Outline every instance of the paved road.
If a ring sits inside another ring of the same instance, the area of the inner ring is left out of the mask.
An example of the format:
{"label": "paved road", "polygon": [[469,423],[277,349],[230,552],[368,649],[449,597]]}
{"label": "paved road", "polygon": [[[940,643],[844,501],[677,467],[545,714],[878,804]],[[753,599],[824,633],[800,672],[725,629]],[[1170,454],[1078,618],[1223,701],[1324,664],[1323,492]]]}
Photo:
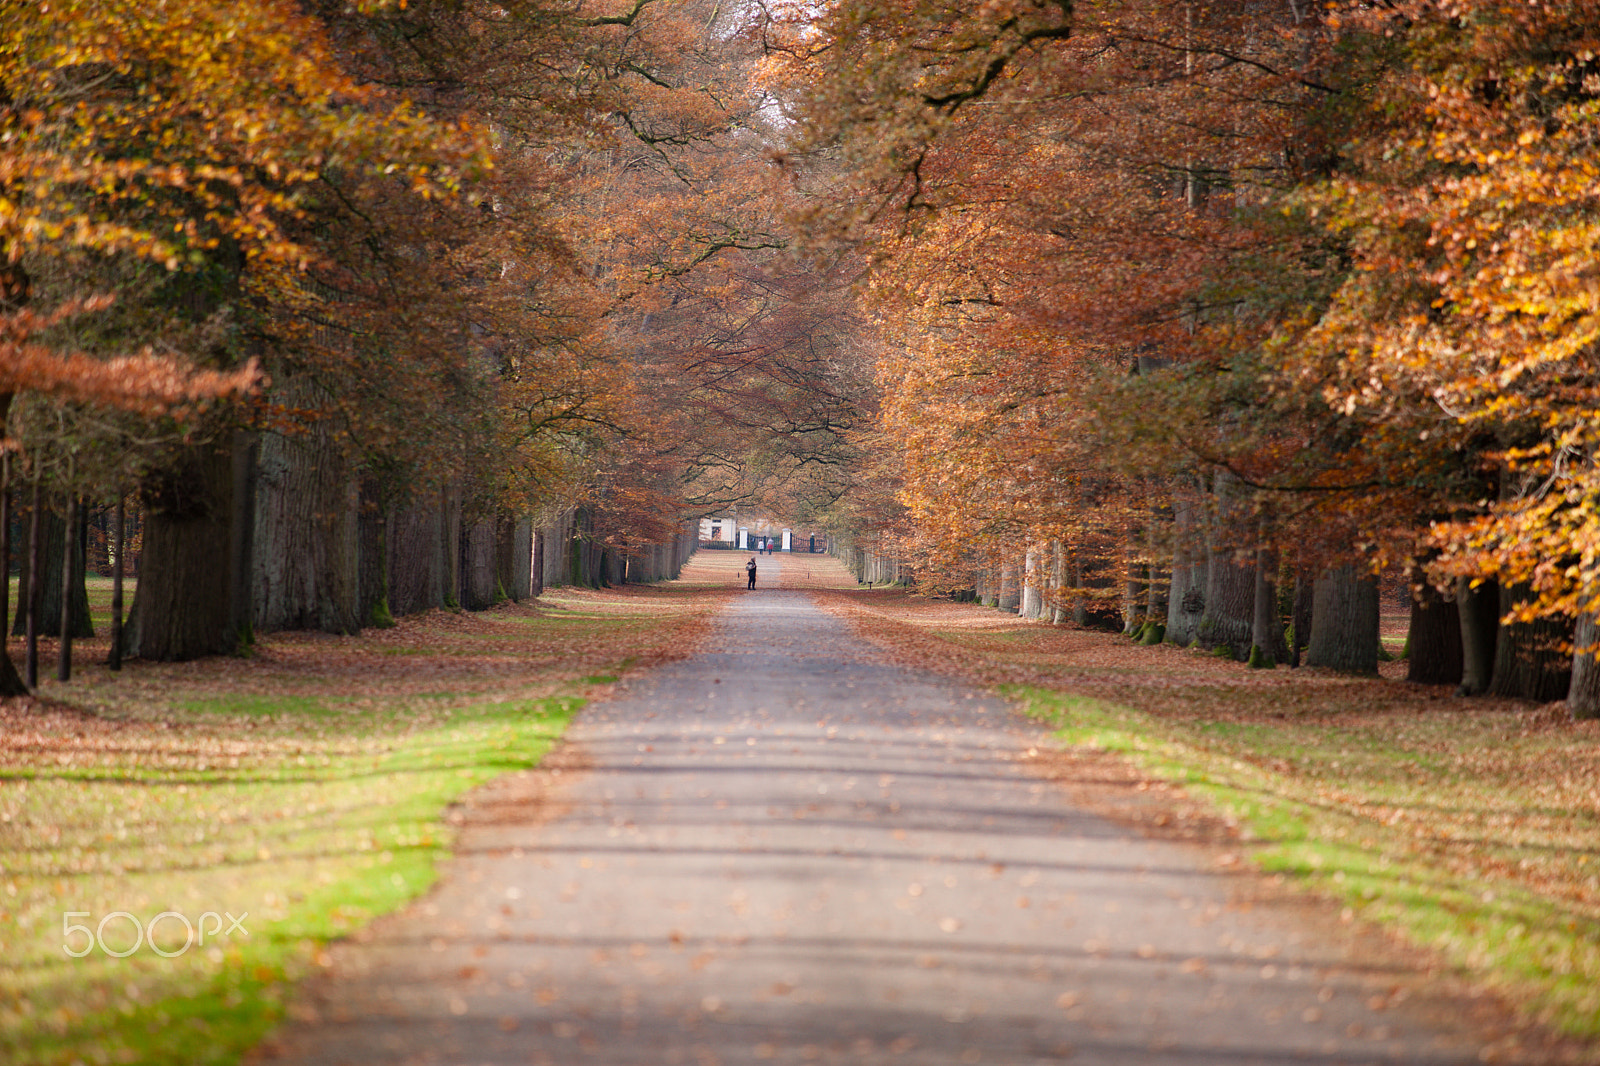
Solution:
{"label": "paved road", "polygon": [[[556,789],[565,813],[550,823],[476,826],[441,888],[406,914],[379,924],[370,941],[340,948],[333,976],[312,986],[315,1015],[282,1034],[278,1052],[294,1062],[575,1064],[922,1063],[1241,1064],[1477,1061],[1470,1036],[1427,1028],[1403,1009],[1375,1009],[1386,975],[1351,968],[1330,940],[1265,912],[1230,907],[1228,882],[1198,849],[1149,841],[1074,808],[1025,766],[1038,732],[989,695],[859,655],[844,625],[797,592],[766,588],[740,597],[722,617],[706,654],[639,676],[584,714],[569,735],[593,765]],[[779,561],[761,559],[763,584],[771,585]]]}

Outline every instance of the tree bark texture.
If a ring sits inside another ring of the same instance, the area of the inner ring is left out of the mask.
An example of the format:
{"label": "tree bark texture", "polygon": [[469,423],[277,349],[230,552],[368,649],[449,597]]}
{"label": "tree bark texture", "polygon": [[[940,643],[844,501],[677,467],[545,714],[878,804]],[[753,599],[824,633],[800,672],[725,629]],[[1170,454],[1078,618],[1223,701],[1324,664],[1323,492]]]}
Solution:
{"label": "tree bark texture", "polygon": [[1019,608],[1021,600],[1021,591],[1017,563],[1008,555],[1001,565],[997,607],[1002,610],[1014,612]]}
{"label": "tree bark texture", "polygon": [[[28,689],[10,657],[7,636],[7,623],[9,619],[9,605],[11,550],[10,528],[12,495],[10,483],[10,457],[0,455],[0,699],[28,694]],[[0,427],[3,427],[4,406],[0,406]]]}
{"label": "tree bark texture", "polygon": [[358,531],[358,612],[363,625],[380,624],[386,614],[392,619],[393,611],[389,599],[388,517],[383,506],[377,483],[371,479],[363,478],[360,485],[357,525]]}
{"label": "tree bark texture", "polygon": [[[1571,621],[1563,618],[1542,618],[1534,621],[1502,624],[1496,646],[1493,675],[1489,688],[1490,695],[1546,702],[1566,699],[1570,684],[1572,659],[1566,647],[1573,634]],[[1500,613],[1503,618],[1529,596],[1527,590],[1520,586],[1502,586],[1500,590]]]}
{"label": "tree bark texture", "polygon": [[1044,612],[1044,599],[1041,587],[1043,575],[1043,568],[1041,554],[1037,549],[1030,549],[1026,552],[1024,561],[1023,584],[1019,613],[1022,618],[1039,619]]}
{"label": "tree bark texture", "polygon": [[389,583],[389,609],[394,617],[444,607],[446,573],[443,563],[444,514],[440,509],[438,496],[431,495],[396,513],[388,521]]}
{"label": "tree bark texture", "polygon": [[254,528],[254,623],[261,631],[310,630],[347,634],[358,633],[362,622],[359,557],[360,533],[358,485],[332,427],[321,423],[302,437],[266,434],[260,442],[257,504]]}
{"label": "tree bark texture", "polygon": [[30,691],[36,689],[38,684],[38,638],[40,633],[39,618],[41,592],[42,548],[42,517],[44,509],[41,482],[36,478],[33,484],[30,510],[28,544],[23,578],[19,585],[25,600],[22,610],[25,620],[25,667],[24,674],[26,686]]}
{"label": "tree bark texture", "polygon": [[462,587],[458,602],[466,610],[483,610],[495,605],[497,591],[496,542],[497,522],[492,518],[475,521],[463,521],[461,535]]}
{"label": "tree bark texture", "polygon": [[1196,500],[1181,492],[1174,500],[1172,575],[1167,600],[1166,641],[1187,647],[1195,641],[1204,611],[1208,569],[1198,521]]}
{"label": "tree bark texture", "polygon": [[1576,719],[1600,719],[1600,619],[1595,612],[1585,612],[1579,616],[1576,626],[1570,688],[1566,697],[1568,708]]}
{"label": "tree bark texture", "polygon": [[545,556],[546,552],[544,529],[535,525],[531,533],[531,553],[530,596],[536,599],[544,593]]}
{"label": "tree bark texture", "polygon": [[1349,563],[1326,571],[1314,584],[1311,630],[1305,664],[1353,674],[1376,674],[1379,637],[1379,590],[1376,580]]}
{"label": "tree bark texture", "polygon": [[1208,541],[1208,568],[1204,599],[1204,613],[1195,632],[1203,648],[1229,648],[1235,659],[1246,659],[1249,651],[1255,604],[1255,576],[1254,553],[1241,559],[1239,551],[1248,546],[1247,528],[1237,478],[1226,470],[1218,470],[1214,478]]}
{"label": "tree bark texture", "polygon": [[[67,522],[63,515],[47,505],[42,510],[39,526],[41,542],[38,555],[43,559],[36,633],[56,635],[62,632],[62,612],[63,564],[67,561],[69,544],[77,561],[73,568],[77,572],[76,585],[70,596],[72,625],[71,632],[74,637],[94,637],[83,576],[85,568],[82,561],[86,545],[84,536],[69,536]],[[31,542],[22,557],[19,588],[28,588],[31,560],[35,555]],[[26,635],[26,619],[20,610],[12,635]],[[30,541],[33,524],[29,521]]]}
{"label": "tree bark texture", "polygon": [[259,489],[259,435],[253,432],[240,431],[233,434],[231,455],[233,488],[231,501],[229,561],[231,614],[230,627],[244,640],[252,639],[256,598],[255,587],[257,494]]}
{"label": "tree bark texture", "polygon": [[1315,587],[1315,577],[1308,566],[1298,564],[1294,569],[1294,585],[1291,612],[1291,632],[1288,636],[1291,667],[1298,668],[1302,663],[1302,653],[1308,646],[1313,623]]}
{"label": "tree bark texture", "polygon": [[524,516],[515,520],[512,536],[511,555],[511,580],[507,590],[513,600],[521,601],[538,594],[533,587],[534,564],[533,527],[531,520]]}
{"label": "tree bark texture", "polygon": [[218,563],[230,559],[233,476],[231,449],[226,443],[188,447],[162,475],[147,486],[143,560],[129,621],[128,654],[152,660],[177,661],[235,652],[240,635],[233,627],[232,583],[227,566]]}
{"label": "tree bark texture", "polygon": [[1463,677],[1461,615],[1456,603],[1446,599],[1432,586],[1425,584],[1412,598],[1407,642],[1408,654],[1407,680],[1418,684],[1444,684],[1459,685]]}
{"label": "tree bark texture", "polygon": [[70,682],[72,671],[72,651],[73,627],[68,620],[73,615],[75,584],[78,591],[83,589],[82,566],[76,565],[79,553],[70,549],[73,544],[86,541],[87,528],[76,496],[68,496],[65,521],[68,549],[63,556],[60,583],[57,587],[59,608],[58,615],[62,620],[59,630],[57,681]]}
{"label": "tree bark texture", "polygon": [[124,498],[119,497],[115,508],[114,529],[111,554],[113,587],[111,606],[111,628],[108,667],[113,671],[121,671],[125,640],[124,625],[124,584],[126,533],[126,506]]}
{"label": "tree bark texture", "polygon": [[1455,593],[1462,643],[1463,674],[1457,694],[1464,696],[1482,695],[1490,691],[1499,639],[1499,586],[1493,582],[1483,582],[1474,587],[1466,577],[1456,581]]}
{"label": "tree bark texture", "polygon": [[[1144,608],[1146,620],[1160,626],[1164,630],[1168,615],[1168,592],[1170,585],[1171,575],[1164,547],[1172,532],[1171,527],[1170,507],[1162,506],[1156,508],[1146,536],[1146,553],[1148,562],[1148,578]],[[1146,643],[1153,642],[1148,637]]]}
{"label": "tree bark texture", "polygon": [[1277,595],[1278,558],[1276,551],[1261,547],[1256,554],[1251,636],[1250,664],[1254,667],[1271,668],[1288,658],[1283,622],[1278,610]]}
{"label": "tree bark texture", "polygon": [[1062,624],[1067,620],[1066,601],[1064,593],[1067,583],[1067,568],[1065,547],[1060,540],[1051,541],[1050,588],[1050,608],[1049,613],[1052,624]]}
{"label": "tree bark texture", "polygon": [[1123,597],[1123,634],[1133,634],[1141,627],[1145,619],[1145,611],[1149,593],[1149,564],[1140,557],[1139,541],[1144,537],[1144,531],[1136,529],[1131,532],[1126,546]]}

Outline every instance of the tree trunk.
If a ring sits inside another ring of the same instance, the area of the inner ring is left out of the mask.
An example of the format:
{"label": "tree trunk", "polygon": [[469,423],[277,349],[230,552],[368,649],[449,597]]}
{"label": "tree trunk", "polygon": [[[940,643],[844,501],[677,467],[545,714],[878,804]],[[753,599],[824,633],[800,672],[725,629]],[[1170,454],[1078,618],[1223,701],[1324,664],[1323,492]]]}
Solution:
{"label": "tree trunk", "polygon": [[1011,556],[1007,555],[1001,565],[1000,585],[997,605],[1001,610],[1013,612],[1017,611],[1021,600],[1021,593],[1017,566]]}
{"label": "tree trunk", "polygon": [[[1502,625],[1496,647],[1494,670],[1488,693],[1495,696],[1549,702],[1566,698],[1571,678],[1572,655],[1565,648],[1572,635],[1571,623],[1567,619],[1541,618],[1531,622],[1514,622]],[[1528,598],[1528,590],[1522,586],[1502,586],[1500,592],[1500,613],[1503,618]]]}
{"label": "tree trunk", "polygon": [[1315,579],[1309,568],[1298,564],[1294,569],[1294,585],[1291,618],[1290,660],[1292,668],[1298,668],[1302,662],[1302,652],[1308,645],[1313,624]]}
{"label": "tree trunk", "polygon": [[1131,635],[1138,631],[1145,621],[1145,612],[1150,577],[1148,563],[1140,557],[1138,542],[1145,532],[1139,528],[1130,532],[1126,547],[1123,605],[1123,634]]}
{"label": "tree trunk", "polygon": [[1065,603],[1064,592],[1067,582],[1066,555],[1064,546],[1060,540],[1051,541],[1051,551],[1052,555],[1050,581],[1051,594],[1050,605],[1050,616],[1052,624],[1063,624],[1067,619],[1067,612]]}
{"label": "tree trunk", "polygon": [[462,590],[459,605],[467,610],[480,611],[495,605],[497,598],[497,522],[492,518],[469,523],[462,521]]}
{"label": "tree trunk", "polygon": [[[81,514],[77,497],[69,494],[65,519],[66,547],[64,551],[58,588],[59,600],[58,615],[60,619],[58,651],[57,680],[64,683],[71,680],[73,625],[68,621],[73,614],[76,570],[79,553],[72,548],[86,540],[86,526],[81,521]],[[83,580],[79,576],[75,586],[82,590]]]}
{"label": "tree trunk", "polygon": [[28,547],[24,560],[24,572],[18,587],[24,591],[26,603],[23,609],[25,645],[25,683],[30,691],[38,689],[38,646],[41,585],[40,572],[42,568],[42,518],[43,506],[41,482],[36,478],[33,484],[29,523]]}
{"label": "tree trunk", "polygon": [[1456,582],[1454,599],[1457,605],[1462,644],[1463,675],[1457,694],[1463,696],[1483,695],[1490,690],[1499,639],[1499,588],[1495,582],[1483,582],[1474,587],[1468,578],[1459,578]]}
{"label": "tree trunk", "polygon": [[1029,619],[1039,619],[1043,613],[1044,603],[1041,587],[1043,572],[1040,554],[1037,549],[1029,549],[1025,555],[1023,588],[1019,613],[1021,617]]}
{"label": "tree trunk", "polygon": [[[78,574],[76,585],[69,596],[73,636],[87,638],[94,636],[90,619],[86,588],[82,579],[84,568],[81,562],[86,545],[84,538],[72,535],[65,518],[46,505],[41,513],[39,554],[43,559],[40,576],[41,597],[38,606],[36,634],[57,634],[62,631],[63,601],[60,592],[63,587],[63,563],[73,556],[73,570]],[[31,543],[22,561],[21,587],[27,587],[30,577],[31,561],[35,555]],[[26,635],[26,619],[19,616],[12,635]],[[30,542],[33,526],[30,520]]]}
{"label": "tree trunk", "polygon": [[115,528],[113,539],[111,622],[110,647],[108,658],[108,668],[113,671],[120,671],[122,667],[124,636],[124,580],[126,533],[126,515],[125,498],[119,496],[115,509]]}
{"label": "tree trunk", "polygon": [[[9,619],[11,546],[10,529],[12,504],[10,455],[0,456],[0,698],[27,695],[29,690],[10,658],[7,635],[7,623]],[[5,417],[11,400],[8,394],[0,403],[0,440],[5,436]]]}
{"label": "tree trunk", "polygon": [[242,634],[234,627],[233,582],[226,566],[218,566],[218,560],[228,560],[235,546],[230,532],[234,484],[231,446],[219,444],[186,448],[171,467],[148,486],[141,569],[129,621],[129,654],[151,660],[180,661],[237,651]]}
{"label": "tree trunk", "polygon": [[1377,654],[1379,638],[1379,592],[1377,582],[1351,564],[1344,564],[1327,572],[1315,582],[1312,624],[1306,659],[1307,665],[1325,667],[1345,673],[1373,674],[1377,672]]}
{"label": "tree trunk", "polygon": [[1574,717],[1580,719],[1600,719],[1600,657],[1600,619],[1594,611],[1586,611],[1579,615],[1576,626],[1570,688],[1567,697],[1567,705]]}
{"label": "tree trunk", "polygon": [[543,595],[544,589],[545,554],[546,550],[544,530],[540,527],[533,527],[531,535],[530,597],[535,599]]}
{"label": "tree trunk", "polygon": [[239,430],[231,438],[231,462],[232,488],[229,515],[230,531],[229,535],[230,627],[240,645],[248,646],[254,643],[256,592],[256,561],[257,511],[259,480],[260,435],[252,431]]}
{"label": "tree trunk", "polygon": [[1460,684],[1463,678],[1463,643],[1460,612],[1455,602],[1444,598],[1430,585],[1425,584],[1412,599],[1407,641],[1408,657],[1407,680],[1418,684]]}
{"label": "tree trunk", "polygon": [[440,498],[435,496],[399,511],[387,523],[388,580],[389,610],[395,616],[414,614],[444,606],[445,584],[440,543],[443,537],[444,517],[439,505]]}
{"label": "tree trunk", "polygon": [[292,438],[270,433],[260,443],[258,504],[254,525],[254,624],[263,631],[310,630],[346,634],[358,633],[362,622],[359,553],[359,489],[333,425],[319,423],[305,436]]}
{"label": "tree trunk", "polygon": [[1208,575],[1205,555],[1196,514],[1196,501],[1185,492],[1174,497],[1173,546],[1172,574],[1167,600],[1166,631],[1165,640],[1186,647],[1195,641],[1205,607],[1205,591]]}
{"label": "tree trunk", "polygon": [[1148,531],[1146,550],[1149,561],[1145,609],[1145,617],[1156,631],[1153,635],[1148,629],[1144,643],[1153,644],[1163,642],[1168,615],[1168,592],[1171,576],[1165,564],[1166,560],[1162,540],[1171,534],[1170,507],[1163,506],[1156,509]]}
{"label": "tree trunk", "polygon": [[1276,551],[1264,547],[1257,550],[1250,650],[1248,661],[1252,667],[1273,669],[1286,653],[1282,620],[1278,612],[1277,589],[1278,560]]}
{"label": "tree trunk", "polygon": [[388,554],[388,514],[385,508],[380,484],[374,478],[362,477],[360,484],[357,522],[358,534],[358,612],[362,625],[386,628],[394,623],[389,601],[390,562]]}

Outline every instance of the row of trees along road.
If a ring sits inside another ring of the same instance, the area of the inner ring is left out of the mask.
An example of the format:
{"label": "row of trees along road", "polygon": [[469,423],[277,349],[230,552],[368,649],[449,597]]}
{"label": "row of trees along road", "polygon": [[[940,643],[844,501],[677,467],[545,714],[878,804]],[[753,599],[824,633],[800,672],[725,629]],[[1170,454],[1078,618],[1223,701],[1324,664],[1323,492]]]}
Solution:
{"label": "row of trees along road", "polygon": [[[556,583],[596,584],[673,576],[693,545],[689,522],[701,513],[759,498],[819,513],[845,494],[867,367],[841,268],[800,259],[783,220],[794,207],[769,157],[792,124],[760,83],[770,20],[758,10],[701,1],[249,0],[243,3],[55,0],[0,12],[0,407],[6,445],[3,501],[27,515],[17,553],[47,581],[24,581],[17,622],[33,637],[75,613],[49,607],[82,598],[81,514],[113,504],[141,521],[140,566],[126,652],[162,660],[233,652],[256,631],[302,627],[345,633],[432,606],[482,607]],[[0,656],[0,693],[26,691],[8,657]]]}
{"label": "row of trees along road", "polygon": [[1287,660],[1371,672],[1378,656],[1376,570],[1403,563],[1414,584],[1410,676],[1485,693],[1569,702],[1579,715],[1600,715],[1594,651],[1600,597],[1596,242],[1600,203],[1600,4],[1583,0],[1506,4],[1469,0],[1399,0],[1381,5],[1252,0],[1209,2],[994,0],[962,6],[913,0],[835,4],[818,23],[796,10],[777,78],[805,88],[804,135],[785,163],[814,192],[805,209],[810,233],[871,259],[865,290],[882,346],[883,466],[896,466],[898,511],[859,525],[854,559],[881,569],[885,553],[912,565],[919,581],[1040,616],[1110,616],[1143,638],[1222,648],[1262,666]]}
{"label": "row of trees along road", "polygon": [[[591,584],[675,574],[697,515],[754,502],[829,529],[874,580],[907,578],[1056,620],[1110,618],[1147,638],[1213,646],[1263,665],[1287,660],[1369,672],[1378,653],[1374,571],[1403,563],[1415,584],[1411,676],[1596,710],[1597,531],[1594,242],[1599,2],[1311,4],[1299,0],[766,4],[684,0],[253,0],[239,4],[66,0],[0,14],[0,406],[6,446],[2,505],[17,506],[28,573],[21,629],[55,625],[44,601],[81,597],[75,518],[126,498],[141,522],[141,565],[126,650],[169,660],[233,651],[256,630],[303,627],[343,632],[435,606],[481,607],[558,581]],[[26,688],[3,656],[0,691]]]}

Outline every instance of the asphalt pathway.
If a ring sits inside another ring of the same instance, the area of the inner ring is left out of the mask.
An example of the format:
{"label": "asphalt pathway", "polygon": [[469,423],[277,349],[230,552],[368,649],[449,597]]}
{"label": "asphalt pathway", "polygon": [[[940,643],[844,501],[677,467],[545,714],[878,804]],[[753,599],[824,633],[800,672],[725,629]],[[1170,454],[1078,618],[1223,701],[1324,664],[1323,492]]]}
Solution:
{"label": "asphalt pathway", "polygon": [[1075,808],[1028,767],[1040,733],[990,694],[876,661],[859,649],[844,623],[814,606],[803,592],[771,588],[783,563],[761,557],[762,589],[741,596],[722,616],[703,654],[635,677],[582,715],[568,735],[589,766],[561,777],[554,820],[473,826],[439,889],[359,942],[339,947],[329,976],[312,983],[293,1024],[268,1047],[279,1057],[301,1063],[605,1064],[906,1063],[1254,1064],[1478,1061],[1472,1037],[1391,1001],[1391,975],[1351,964],[1336,933],[1232,902],[1230,878],[1201,849],[1150,840]]}

